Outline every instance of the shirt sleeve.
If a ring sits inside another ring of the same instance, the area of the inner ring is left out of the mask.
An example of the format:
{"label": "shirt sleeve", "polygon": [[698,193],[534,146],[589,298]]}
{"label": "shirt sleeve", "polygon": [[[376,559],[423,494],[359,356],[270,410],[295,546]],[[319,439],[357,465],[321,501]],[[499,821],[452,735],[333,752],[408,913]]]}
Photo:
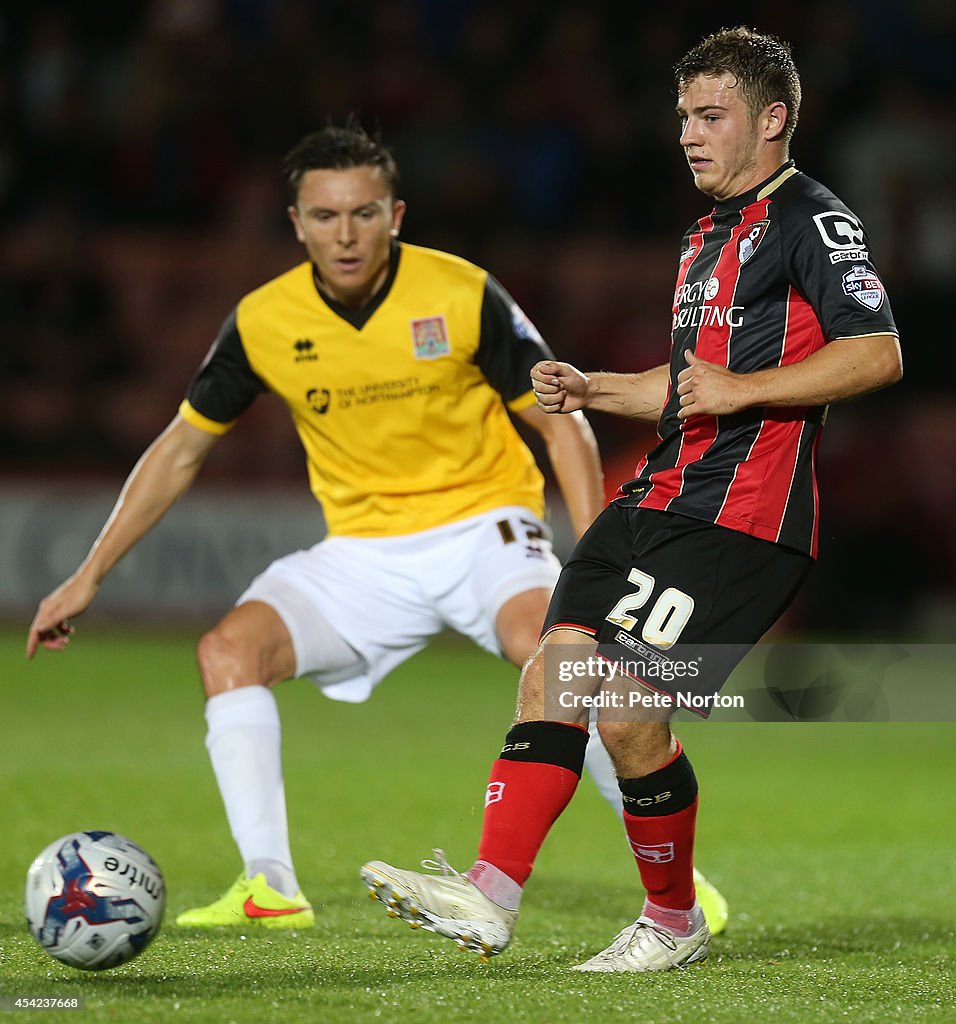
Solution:
{"label": "shirt sleeve", "polygon": [[180,408],[181,415],[198,427],[214,433],[224,433],[260,393],[267,390],[265,383],[251,368],[237,326],[236,310],[234,309],[224,323],[208,354],[188,387],[186,397]]}
{"label": "shirt sleeve", "polygon": [[498,281],[489,275],[486,283],[481,312],[480,337],[476,359],[478,365],[487,379],[512,409],[519,410],[533,403],[529,372],[537,361],[554,358],[552,353],[531,321]]}
{"label": "shirt sleeve", "polygon": [[861,222],[844,207],[834,206],[828,209],[822,204],[815,208],[803,208],[792,218],[782,234],[783,257],[792,281],[814,310],[827,340],[877,334],[898,334],[886,290],[870,257],[868,238]]}

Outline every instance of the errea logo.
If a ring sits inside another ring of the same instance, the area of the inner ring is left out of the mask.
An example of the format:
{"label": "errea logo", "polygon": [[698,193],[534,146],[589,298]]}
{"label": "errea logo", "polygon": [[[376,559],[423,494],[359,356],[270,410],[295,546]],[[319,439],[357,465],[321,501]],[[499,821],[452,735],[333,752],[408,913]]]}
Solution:
{"label": "errea logo", "polygon": [[313,351],[315,346],[313,340],[305,338],[296,340],[293,344],[293,349],[295,353],[294,359],[295,363],[304,362],[318,361],[319,355]]}

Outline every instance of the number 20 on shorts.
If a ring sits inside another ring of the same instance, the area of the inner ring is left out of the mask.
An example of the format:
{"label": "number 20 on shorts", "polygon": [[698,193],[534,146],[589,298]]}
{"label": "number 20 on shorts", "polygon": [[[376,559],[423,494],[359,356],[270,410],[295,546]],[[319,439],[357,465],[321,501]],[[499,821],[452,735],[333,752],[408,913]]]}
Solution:
{"label": "number 20 on shorts", "polygon": [[[644,620],[640,637],[647,643],[666,650],[675,643],[686,625],[694,609],[694,601],[691,596],[673,587],[667,587],[657,598]],[[636,568],[632,568],[627,576],[628,582],[635,584],[639,589],[622,597],[605,619],[631,632],[637,624],[637,620],[631,613],[643,607],[649,602],[656,582],[654,577]]]}

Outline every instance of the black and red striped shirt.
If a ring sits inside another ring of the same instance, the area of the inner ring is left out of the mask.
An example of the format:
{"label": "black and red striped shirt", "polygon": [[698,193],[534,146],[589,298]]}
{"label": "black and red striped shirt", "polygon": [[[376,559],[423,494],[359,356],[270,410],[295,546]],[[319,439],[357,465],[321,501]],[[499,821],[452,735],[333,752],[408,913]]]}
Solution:
{"label": "black and red striped shirt", "polygon": [[884,288],[870,259],[867,237],[861,223],[831,191],[796,170],[790,161],[754,190],[718,204],[688,231],[683,241],[674,300],[669,393],[657,428],[661,441],[638,465],[635,479],[621,488],[627,503],[676,513],[721,525],[817,556],[819,505],[815,472],[816,453],[826,407],[754,407],[732,415],[678,418],[677,374],[687,366],[684,354],[689,348],[701,359],[744,373],[799,362],[833,339],[897,333]]}

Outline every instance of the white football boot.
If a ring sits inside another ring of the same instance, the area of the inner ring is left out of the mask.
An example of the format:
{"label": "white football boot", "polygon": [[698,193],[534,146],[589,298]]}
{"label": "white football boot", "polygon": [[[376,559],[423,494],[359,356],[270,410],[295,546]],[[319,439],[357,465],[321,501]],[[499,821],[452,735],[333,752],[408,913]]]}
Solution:
{"label": "white football boot", "polygon": [[705,960],[708,954],[711,934],[705,921],[688,937],[675,936],[671,931],[642,916],[619,933],[607,948],[585,962],[572,968],[577,971],[590,972],[651,972],[680,968]]}
{"label": "white football boot", "polygon": [[360,875],[368,887],[369,896],[385,905],[388,916],[401,918],[414,929],[424,929],[455,940],[461,950],[470,950],[477,953],[483,962],[504,950],[510,942],[518,912],[506,910],[491,902],[467,877],[450,867],[442,850],[434,849],[436,861],[423,860],[421,866],[438,874],[431,875],[399,869],[380,861],[371,861],[361,868]]}

